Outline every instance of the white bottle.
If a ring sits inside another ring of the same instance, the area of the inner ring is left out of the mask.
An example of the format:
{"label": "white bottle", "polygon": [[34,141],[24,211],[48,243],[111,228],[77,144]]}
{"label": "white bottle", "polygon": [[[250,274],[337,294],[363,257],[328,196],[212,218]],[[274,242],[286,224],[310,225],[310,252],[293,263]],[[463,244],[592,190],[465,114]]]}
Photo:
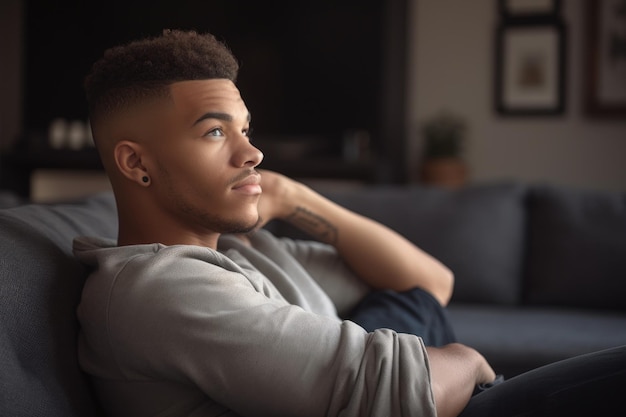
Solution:
{"label": "white bottle", "polygon": [[48,139],[50,147],[54,149],[61,149],[67,146],[68,132],[68,125],[65,119],[61,118],[56,118],[50,123],[48,133]]}
{"label": "white bottle", "polygon": [[73,150],[77,150],[81,149],[85,145],[86,139],[85,124],[80,120],[73,120],[69,126],[68,137],[68,144],[69,148]]}

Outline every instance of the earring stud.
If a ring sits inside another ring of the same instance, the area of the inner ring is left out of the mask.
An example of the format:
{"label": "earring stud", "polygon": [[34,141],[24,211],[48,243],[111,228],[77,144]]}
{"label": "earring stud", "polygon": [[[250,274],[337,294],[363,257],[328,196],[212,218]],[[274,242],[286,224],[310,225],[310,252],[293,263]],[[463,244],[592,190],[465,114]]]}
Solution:
{"label": "earring stud", "polygon": [[148,176],[144,176],[143,175],[142,180],[144,183],[148,183],[149,182],[149,178]]}

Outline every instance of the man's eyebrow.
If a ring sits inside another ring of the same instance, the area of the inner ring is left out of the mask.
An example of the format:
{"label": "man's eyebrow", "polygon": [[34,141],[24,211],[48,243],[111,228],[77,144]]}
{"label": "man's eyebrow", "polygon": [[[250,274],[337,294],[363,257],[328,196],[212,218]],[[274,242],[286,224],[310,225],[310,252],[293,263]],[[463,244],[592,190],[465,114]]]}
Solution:
{"label": "man's eyebrow", "polygon": [[[193,127],[194,126],[204,120],[209,119],[216,119],[230,122],[234,121],[232,115],[226,113],[216,112],[209,112],[204,114],[193,123]],[[247,116],[247,121],[250,122],[251,120],[251,115],[249,112]]]}

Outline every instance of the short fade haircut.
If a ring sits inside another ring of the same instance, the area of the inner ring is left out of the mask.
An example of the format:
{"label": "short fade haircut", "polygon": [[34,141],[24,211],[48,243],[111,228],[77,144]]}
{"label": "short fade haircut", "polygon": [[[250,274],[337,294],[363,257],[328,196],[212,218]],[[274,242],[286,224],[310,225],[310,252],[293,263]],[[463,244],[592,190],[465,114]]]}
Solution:
{"label": "short fade haircut", "polygon": [[195,31],[186,31],[165,29],[161,35],[138,40],[106,50],[102,58],[95,62],[84,84],[91,122],[97,121],[102,117],[123,109],[143,100],[168,96],[170,85],[175,82],[191,80],[226,79],[236,82],[239,66],[233,54],[225,44],[219,41],[211,34],[200,34]]}

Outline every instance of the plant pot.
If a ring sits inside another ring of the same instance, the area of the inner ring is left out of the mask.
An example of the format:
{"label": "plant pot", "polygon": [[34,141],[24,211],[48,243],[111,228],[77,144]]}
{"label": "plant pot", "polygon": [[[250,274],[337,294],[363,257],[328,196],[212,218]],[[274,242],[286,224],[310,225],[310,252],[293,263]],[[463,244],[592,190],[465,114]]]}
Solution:
{"label": "plant pot", "polygon": [[439,157],[425,160],[421,170],[421,180],[424,184],[452,188],[457,188],[462,186],[467,182],[468,174],[468,169],[466,164],[462,159],[453,157]]}

